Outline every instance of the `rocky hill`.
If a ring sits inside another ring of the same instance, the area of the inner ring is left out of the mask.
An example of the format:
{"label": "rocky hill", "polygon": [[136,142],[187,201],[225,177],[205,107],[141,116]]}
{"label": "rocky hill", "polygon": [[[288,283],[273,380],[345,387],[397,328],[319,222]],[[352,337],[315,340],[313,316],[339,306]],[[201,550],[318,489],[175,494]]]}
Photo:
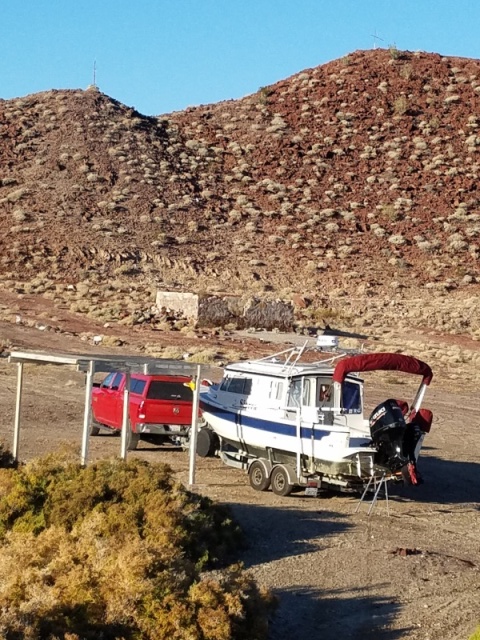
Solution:
{"label": "rocky hill", "polygon": [[[0,102],[0,287],[5,291],[51,300],[53,306],[109,322],[131,322],[136,310],[152,306],[156,288],[237,293],[304,301],[304,323],[330,321],[348,328],[372,325],[423,327],[480,337],[480,273],[478,268],[480,221],[480,61],[396,50],[360,51],[278,82],[244,98],[149,118],[101,93],[96,87],[72,91],[51,91]],[[11,305],[3,305],[3,316],[8,315]]]}

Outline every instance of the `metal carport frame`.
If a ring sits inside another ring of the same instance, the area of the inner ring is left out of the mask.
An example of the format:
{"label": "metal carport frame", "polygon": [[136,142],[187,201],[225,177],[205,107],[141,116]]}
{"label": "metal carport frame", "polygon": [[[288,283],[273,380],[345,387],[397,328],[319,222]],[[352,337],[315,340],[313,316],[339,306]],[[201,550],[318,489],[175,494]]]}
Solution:
{"label": "metal carport frame", "polygon": [[192,421],[189,454],[189,486],[193,485],[195,481],[195,461],[198,421],[199,391],[201,379],[201,365],[193,363],[149,357],[109,355],[73,354],[57,352],[52,353],[31,351],[11,351],[8,358],[9,363],[17,363],[17,379],[14,435],[12,455],[14,459],[18,460],[20,433],[20,423],[24,368],[25,363],[38,364],[69,365],[86,374],[85,400],[81,452],[81,463],[83,467],[87,464],[91,417],[91,399],[94,374],[100,372],[120,371],[126,373],[127,377],[123,402],[123,415],[120,457],[125,460],[127,456],[127,439],[130,375],[134,373],[174,375],[186,375],[192,377],[193,392]]}

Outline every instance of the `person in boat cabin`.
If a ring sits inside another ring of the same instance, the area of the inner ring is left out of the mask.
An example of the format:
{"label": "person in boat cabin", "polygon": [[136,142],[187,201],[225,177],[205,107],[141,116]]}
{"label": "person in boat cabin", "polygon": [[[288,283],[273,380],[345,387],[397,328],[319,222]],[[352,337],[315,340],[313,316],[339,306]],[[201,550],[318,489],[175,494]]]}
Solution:
{"label": "person in boat cabin", "polygon": [[329,425],[333,424],[333,414],[330,410],[331,407],[333,407],[333,402],[332,385],[317,379],[317,395],[316,406],[324,409],[328,409],[327,412],[322,412],[320,418],[323,423]]}
{"label": "person in boat cabin", "polygon": [[331,398],[331,385],[324,384],[320,384],[319,387],[319,400],[321,404],[323,404],[328,403],[328,402]]}

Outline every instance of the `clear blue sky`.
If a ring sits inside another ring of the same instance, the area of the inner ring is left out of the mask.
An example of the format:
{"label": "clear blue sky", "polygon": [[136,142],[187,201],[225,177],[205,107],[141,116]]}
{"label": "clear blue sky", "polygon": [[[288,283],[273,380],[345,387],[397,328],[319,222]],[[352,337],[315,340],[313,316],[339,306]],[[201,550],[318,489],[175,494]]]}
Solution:
{"label": "clear blue sky", "polygon": [[0,98],[8,99],[50,89],[85,88],[93,82],[94,63],[96,68],[96,82],[101,91],[146,115],[158,115],[196,105],[240,98],[307,68],[318,66],[359,49],[393,45],[402,50],[420,50],[461,57],[480,58],[480,0],[128,0],[2,0],[0,25]]}

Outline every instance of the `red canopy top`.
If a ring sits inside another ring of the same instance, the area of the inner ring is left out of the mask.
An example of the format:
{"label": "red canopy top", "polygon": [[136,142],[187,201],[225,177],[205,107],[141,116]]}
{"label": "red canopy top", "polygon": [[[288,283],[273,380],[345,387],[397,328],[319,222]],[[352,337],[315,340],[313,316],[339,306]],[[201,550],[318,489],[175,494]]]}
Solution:
{"label": "red canopy top", "polygon": [[340,383],[344,380],[347,374],[353,372],[380,370],[395,370],[423,376],[423,383],[429,385],[433,376],[432,370],[428,364],[411,356],[407,356],[393,353],[376,353],[372,354],[362,354],[346,358],[342,360],[336,365],[333,376],[333,380]]}

